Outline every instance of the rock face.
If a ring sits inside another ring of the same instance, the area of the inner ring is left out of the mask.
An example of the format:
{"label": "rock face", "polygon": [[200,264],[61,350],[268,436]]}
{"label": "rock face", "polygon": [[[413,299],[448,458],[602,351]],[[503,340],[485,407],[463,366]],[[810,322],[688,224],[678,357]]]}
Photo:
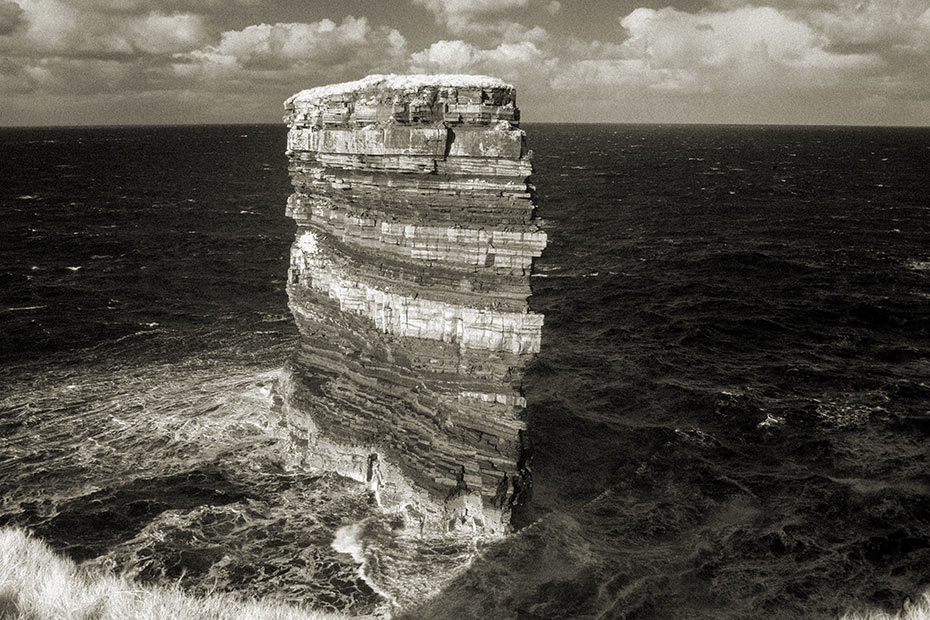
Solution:
{"label": "rock face", "polygon": [[524,463],[522,369],[539,349],[543,316],[528,311],[531,266],[547,243],[534,218],[533,186],[526,184],[533,170],[515,103],[515,88],[496,79],[478,76],[372,76],[358,81],[302,91],[285,102],[291,179],[294,189],[286,211],[298,223],[288,279],[289,304],[300,331],[299,346],[289,361],[283,383],[283,420],[298,451],[308,465],[339,472],[371,484],[384,508],[403,512],[408,528],[427,533],[466,529],[497,535],[509,529],[510,508],[524,498],[529,483]]}

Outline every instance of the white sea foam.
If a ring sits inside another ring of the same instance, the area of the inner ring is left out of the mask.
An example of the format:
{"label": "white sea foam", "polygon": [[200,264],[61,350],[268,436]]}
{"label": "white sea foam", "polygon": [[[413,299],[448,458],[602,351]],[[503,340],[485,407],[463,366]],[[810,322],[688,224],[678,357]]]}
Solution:
{"label": "white sea foam", "polygon": [[363,548],[358,538],[363,524],[357,523],[341,527],[336,531],[334,539],[330,546],[337,552],[351,555],[356,562],[364,563]]}
{"label": "white sea foam", "polygon": [[377,583],[369,577],[366,570],[367,562],[365,558],[364,547],[360,539],[363,528],[367,520],[341,527],[336,531],[335,536],[331,544],[332,549],[339,553],[349,554],[358,565],[357,574],[372,590],[386,599],[392,609],[399,606],[397,599],[384,589],[379,587]]}

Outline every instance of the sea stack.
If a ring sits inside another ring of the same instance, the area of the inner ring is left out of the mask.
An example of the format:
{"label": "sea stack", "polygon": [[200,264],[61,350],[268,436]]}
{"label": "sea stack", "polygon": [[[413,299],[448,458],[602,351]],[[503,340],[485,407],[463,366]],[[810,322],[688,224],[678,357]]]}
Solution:
{"label": "sea stack", "polygon": [[370,484],[383,508],[402,514],[408,530],[431,534],[466,530],[494,536],[509,531],[511,509],[526,498],[530,484],[525,459],[525,400],[520,389],[525,366],[540,349],[543,316],[528,310],[532,265],[547,243],[534,217],[531,155],[519,123],[514,87],[495,78],[466,75],[372,75],[362,80],[304,90],[286,100],[287,151],[294,190],[286,212],[297,224],[288,277],[289,305],[299,328],[300,340],[286,367],[282,385],[282,420],[302,461],[313,467],[335,471]]}

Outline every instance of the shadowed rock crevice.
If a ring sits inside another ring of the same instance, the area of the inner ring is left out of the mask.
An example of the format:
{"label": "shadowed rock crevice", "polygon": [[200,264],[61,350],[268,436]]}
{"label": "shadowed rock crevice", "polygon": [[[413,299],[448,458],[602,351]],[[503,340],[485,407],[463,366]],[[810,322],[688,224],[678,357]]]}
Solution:
{"label": "shadowed rock crevice", "polygon": [[531,164],[512,86],[487,76],[374,76],[358,81],[302,91],[286,101],[290,170],[294,191],[286,211],[298,223],[288,280],[290,306],[302,336],[283,379],[283,421],[292,436],[295,450],[307,464],[348,475],[370,485],[385,508],[404,512],[409,529],[430,533],[464,529],[499,535],[510,528],[510,513],[530,488],[523,433],[525,401],[521,392],[524,367],[539,350],[543,316],[528,310],[531,267],[547,243],[535,220]]}

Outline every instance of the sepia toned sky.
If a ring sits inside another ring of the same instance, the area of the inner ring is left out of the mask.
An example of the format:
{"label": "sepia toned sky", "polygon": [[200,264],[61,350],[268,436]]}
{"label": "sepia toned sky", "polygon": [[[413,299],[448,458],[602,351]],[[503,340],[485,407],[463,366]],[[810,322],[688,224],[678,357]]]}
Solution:
{"label": "sepia toned sky", "polygon": [[359,78],[371,73],[441,72],[494,74],[515,84],[524,121],[930,125],[930,0],[0,0],[0,125],[147,124],[279,122],[284,98],[303,88]]}

